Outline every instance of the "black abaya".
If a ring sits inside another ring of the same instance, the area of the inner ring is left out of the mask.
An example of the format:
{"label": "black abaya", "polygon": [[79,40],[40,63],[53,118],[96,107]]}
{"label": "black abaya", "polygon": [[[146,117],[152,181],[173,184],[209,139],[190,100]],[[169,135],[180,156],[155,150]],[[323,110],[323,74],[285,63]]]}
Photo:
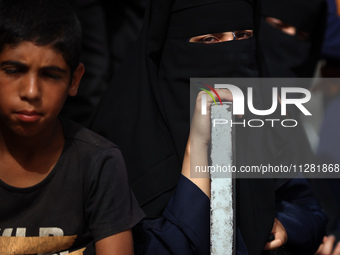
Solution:
{"label": "black abaya", "polygon": [[[190,126],[190,100],[189,77],[258,77],[256,53],[256,42],[254,38],[241,41],[225,42],[213,45],[206,45],[187,42],[190,37],[206,33],[232,31],[239,29],[254,29],[252,2],[245,0],[203,1],[191,0],[185,1],[151,0],[146,13],[144,27],[137,42],[124,62],[119,74],[112,82],[97,111],[92,126],[93,130],[115,142],[121,149],[126,161],[131,187],[148,218],[156,218],[161,215],[176,186],[180,171]],[[242,179],[237,182],[237,220],[244,240],[251,254],[260,254],[266,242],[274,221],[274,180]],[[267,136],[264,129],[251,130],[245,129],[238,132],[238,162],[249,165],[267,161],[271,154],[266,147]],[[261,102],[263,91],[256,87],[257,100]],[[208,10],[204,15],[204,10]]]}

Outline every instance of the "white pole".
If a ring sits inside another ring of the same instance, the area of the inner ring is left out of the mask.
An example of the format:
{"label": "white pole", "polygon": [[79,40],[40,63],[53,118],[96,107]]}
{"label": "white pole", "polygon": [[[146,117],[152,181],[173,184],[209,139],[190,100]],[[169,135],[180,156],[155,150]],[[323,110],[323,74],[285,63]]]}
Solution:
{"label": "white pole", "polygon": [[226,102],[221,105],[212,105],[211,110],[211,161],[210,165],[211,183],[211,255],[234,255],[236,250],[235,245],[235,203],[234,197],[235,183],[233,180],[231,170],[235,169],[234,164],[235,155],[234,154],[234,134],[230,123],[232,119],[232,103]]}

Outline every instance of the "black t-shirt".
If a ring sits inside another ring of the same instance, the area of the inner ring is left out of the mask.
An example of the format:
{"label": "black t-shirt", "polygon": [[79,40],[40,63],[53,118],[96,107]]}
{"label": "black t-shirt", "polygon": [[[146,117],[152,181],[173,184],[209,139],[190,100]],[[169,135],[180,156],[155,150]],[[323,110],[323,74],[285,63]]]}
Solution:
{"label": "black t-shirt", "polygon": [[142,219],[144,215],[129,188],[124,161],[120,151],[115,145],[98,135],[67,120],[62,120],[66,142],[62,154],[50,174],[41,182],[29,188],[15,188],[0,181],[0,254],[17,254],[52,253],[62,255],[86,248],[83,254],[95,254],[94,242],[130,228]]}

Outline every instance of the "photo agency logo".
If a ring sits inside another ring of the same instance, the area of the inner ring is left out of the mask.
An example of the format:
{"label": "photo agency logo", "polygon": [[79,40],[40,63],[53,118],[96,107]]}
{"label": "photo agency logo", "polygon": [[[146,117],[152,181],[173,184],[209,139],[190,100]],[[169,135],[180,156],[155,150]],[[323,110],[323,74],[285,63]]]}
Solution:
{"label": "photo agency logo", "polygon": [[[240,125],[252,127],[262,127],[267,121],[273,128],[277,122],[284,127],[294,127],[298,125],[297,119],[287,118],[287,105],[295,105],[305,116],[309,116],[313,115],[305,108],[304,104],[310,101],[311,97],[310,91],[306,89],[298,87],[281,87],[280,96],[279,96],[277,87],[272,87],[272,106],[268,109],[258,109],[254,108],[253,87],[247,87],[247,107],[251,113],[257,116],[268,116],[272,114],[276,111],[279,104],[280,104],[282,118],[279,119],[275,118],[247,119],[249,120],[244,119],[241,121],[236,121],[212,117],[212,126],[230,124],[231,126],[236,125]],[[207,87],[205,88],[200,87],[199,89],[206,92],[207,94],[202,94],[201,109],[201,115],[207,115],[207,95],[209,95],[213,100],[215,105],[218,105],[215,98],[215,95],[219,101],[220,105],[222,105],[222,100],[216,89],[228,89],[231,93],[233,97],[232,108],[232,115],[244,116],[245,112],[245,97],[243,91],[235,85],[229,84],[215,84],[214,87],[202,82],[196,82]],[[302,95],[298,98],[289,98],[289,94]]]}

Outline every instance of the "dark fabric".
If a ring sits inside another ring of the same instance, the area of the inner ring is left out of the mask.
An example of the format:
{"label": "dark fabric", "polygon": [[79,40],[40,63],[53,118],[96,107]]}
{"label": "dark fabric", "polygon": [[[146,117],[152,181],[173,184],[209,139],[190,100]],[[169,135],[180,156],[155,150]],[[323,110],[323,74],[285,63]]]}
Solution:
{"label": "dark fabric", "polygon": [[[315,0],[308,2],[302,0],[290,1],[263,0],[261,4],[262,14],[259,33],[259,44],[264,56],[265,65],[260,68],[265,69],[262,73],[262,77],[287,78],[291,78],[312,77],[316,67],[323,39],[325,25],[326,7],[324,0]],[[279,147],[280,149],[277,161],[285,164],[290,163],[299,164],[314,163],[314,155],[301,121],[300,112],[296,107],[288,107],[287,116],[298,121],[299,125],[291,130],[277,130],[276,137],[281,141]],[[304,32],[309,34],[308,38],[302,39],[297,35],[289,35],[266,22],[265,17],[272,17],[278,19],[293,26],[297,29],[297,33]],[[302,87],[309,89],[311,83],[294,80],[283,80],[276,82],[274,78],[273,86],[277,87],[294,86]],[[293,98],[300,97],[300,95],[291,95]]]}
{"label": "dark fabric", "polygon": [[[221,1],[209,2],[208,1],[198,4],[194,2],[187,1],[188,3],[176,2],[173,8],[169,26],[168,36],[170,37],[185,38],[205,34],[239,30],[246,29],[254,29],[253,20],[251,1],[241,0],[231,0],[226,2]],[[194,4],[195,8],[191,8]],[[232,9],[230,7],[232,3]]]}
{"label": "dark fabric", "polygon": [[[314,0],[310,1],[298,0],[281,1],[277,0],[264,0],[262,3],[262,10],[263,18],[261,21],[261,25],[259,34],[259,38],[262,50],[264,54],[268,69],[271,77],[312,77],[314,73],[319,56],[323,39],[326,19],[326,4],[324,0]],[[295,27],[298,31],[302,31],[309,34],[308,39],[302,39],[297,35],[289,35],[267,23],[264,17],[271,17],[279,19]]]}
{"label": "dark fabric", "polygon": [[[161,63],[159,69],[159,79],[160,103],[164,109],[165,120],[176,148],[177,155],[182,161],[189,133],[190,125],[190,109],[194,109],[194,105],[190,105],[189,99],[190,97],[189,77],[257,77],[258,75],[255,54],[256,47],[254,38],[246,40],[226,42],[208,45],[197,43],[189,43],[185,40],[168,38],[165,43]],[[260,88],[256,88],[258,95]]]}
{"label": "dark fabric", "polygon": [[312,0],[307,2],[303,0],[288,0],[284,1],[272,0],[262,0],[262,14],[267,17],[274,17],[294,26],[299,30],[309,33],[313,32],[318,25],[317,21],[318,22],[322,13],[322,8],[326,6],[323,5],[325,4],[323,0]]}
{"label": "dark fabric", "polygon": [[[169,21],[180,12],[183,17],[192,13],[203,5],[217,11],[221,6],[231,8],[230,12],[247,14],[236,16],[231,24],[224,24],[218,29],[229,30],[244,24],[244,15],[253,17],[251,1],[241,0],[235,6],[235,1],[178,1],[174,1],[154,0],[149,2],[143,30],[134,47],[126,58],[118,75],[112,82],[97,110],[92,125],[93,130],[113,141],[121,148],[126,161],[130,183],[139,203],[149,219],[161,216],[176,187],[180,174],[182,161],[190,127],[189,77],[258,77],[256,53],[256,43],[254,39],[221,43],[213,45],[205,45],[188,42],[190,34],[183,33],[192,27],[193,21],[188,28],[183,29],[175,23]],[[274,220],[274,182],[270,179],[265,180],[239,180],[237,184],[237,219],[244,242],[252,255],[260,254],[265,244]],[[266,141],[270,135],[263,129],[244,129],[237,130],[238,147],[237,156],[238,164],[257,165],[261,162],[267,162],[272,154],[268,150]],[[263,107],[262,99],[267,97],[259,86],[254,86],[255,101]],[[194,29],[198,36],[207,30],[199,30],[203,22],[199,22]],[[177,27],[184,38],[178,38]],[[189,20],[198,18],[186,16]],[[250,23],[248,28],[253,28],[254,24]],[[215,17],[213,22],[222,20]],[[245,4],[249,8],[242,8]]]}
{"label": "dark fabric", "polygon": [[[131,228],[141,220],[144,216],[129,188],[123,159],[118,147],[94,133],[66,120],[62,120],[66,142],[61,156],[51,173],[41,182],[33,187],[25,188],[15,188],[0,181],[0,199],[2,206],[0,213],[0,235],[5,236],[20,236],[24,228],[24,236],[31,237],[54,235],[70,236],[77,235],[73,245],[63,249],[71,251],[86,248],[84,254],[95,254],[94,243],[101,239]],[[51,251],[62,252],[62,250],[49,250]]]}
{"label": "dark fabric", "polygon": [[[175,194],[170,200],[161,218],[150,220],[144,220],[134,228],[137,242],[135,246],[135,254],[140,255],[148,254],[177,255],[202,254],[210,254],[209,247],[210,243],[209,234],[210,226],[209,222],[210,214],[210,203],[208,197],[195,185],[189,180],[182,175],[179,180]],[[290,179],[276,188],[276,216],[284,226],[287,232],[289,238],[284,248],[269,252],[263,252],[262,255],[277,254],[313,254],[321,241],[325,232],[325,228],[327,221],[327,216],[319,203],[314,197],[309,183],[304,178]],[[247,255],[255,252],[251,246],[248,253],[240,229],[237,226],[236,233],[236,251],[238,255]]]}
{"label": "dark fabric", "polygon": [[159,93],[153,84],[157,82],[157,58],[159,58],[161,48],[166,31],[162,30],[162,23],[166,24],[171,2],[154,2],[147,11],[144,28],[137,42],[131,50],[123,63],[118,76],[112,80],[98,108],[92,125],[92,129],[119,145],[126,161],[130,184],[139,202],[147,216],[152,217],[160,216],[175,188],[180,174],[181,163],[176,156],[173,143],[156,100]]}
{"label": "dark fabric", "polygon": [[76,12],[81,23],[83,31],[83,39],[82,46],[81,61],[85,66],[85,72],[80,84],[77,96],[68,98],[62,110],[62,115],[69,118],[86,127],[89,125],[89,118],[93,113],[108,85],[109,80],[116,74],[120,64],[140,32],[146,4],[146,0],[133,0],[117,1],[113,2],[109,0],[68,0]]}
{"label": "dark fabric", "polygon": [[337,13],[337,2],[334,0],[327,0],[328,7],[327,10],[327,23],[324,40],[323,39],[322,52],[322,57],[326,59],[331,61],[335,61],[337,65],[339,65],[340,59],[340,35],[338,31],[340,31],[340,17]]}
{"label": "dark fabric", "polygon": [[[339,116],[340,98],[337,97],[329,103],[325,110],[325,114],[323,119],[319,136],[320,138],[316,154],[318,164],[325,164],[334,166],[334,169],[339,169],[340,164],[339,149],[340,140],[339,129],[340,120]],[[340,179],[336,178],[332,179],[315,179],[312,183],[315,189],[316,195],[320,197],[329,216],[330,220],[328,227],[329,233],[335,234],[338,241],[340,237]]]}
{"label": "dark fabric", "polygon": [[137,255],[159,254],[164,255],[179,255],[183,254],[188,255],[193,254],[202,255],[206,255],[210,254],[210,200],[198,187],[182,175],[179,179],[177,188],[174,195],[170,200],[163,214],[162,218],[151,220],[145,220],[135,227],[135,232],[144,233],[144,241],[136,244],[135,253]]}
{"label": "dark fabric", "polygon": [[74,9],[82,26],[83,33],[82,34],[82,49],[80,62],[84,63],[85,68],[85,72],[79,87],[77,96],[73,97],[68,97],[61,111],[61,115],[71,119],[82,125],[86,126],[89,120],[89,116],[92,114],[100,100],[101,97],[107,87],[110,58],[108,40],[107,24],[105,18],[105,11],[101,0],[88,0],[84,1],[80,0],[68,0]]}
{"label": "dark fabric", "polygon": [[[131,47],[137,38],[140,31],[141,31],[144,14],[146,6],[147,0],[126,0],[122,1],[100,0],[104,9],[109,50],[109,54],[108,56],[110,59],[109,72],[107,73],[109,80],[117,74],[120,65]],[[94,19],[90,17],[89,19]]]}
{"label": "dark fabric", "polygon": [[275,216],[282,224],[287,232],[288,240],[283,246],[275,250],[262,252],[262,255],[280,255],[299,254],[303,255],[314,254],[318,248],[326,232],[328,217],[321,205],[314,195],[310,183],[301,174],[295,178],[282,182],[282,179],[277,183],[275,199],[276,199],[275,208]]}
{"label": "dark fabric", "polygon": [[340,137],[338,134],[339,129],[338,128],[340,124],[339,110],[340,104],[340,97],[337,97],[329,104],[325,110],[325,114],[322,123],[320,133],[320,142],[318,146],[317,153],[320,162],[324,161],[328,163],[340,163],[339,150]]}
{"label": "dark fabric", "polygon": [[328,221],[328,217],[315,197],[311,187],[307,180],[303,178],[297,178],[289,181],[279,188],[276,192],[276,218],[280,221],[287,231],[288,239],[287,243],[285,244],[285,248],[293,254],[314,254],[318,248],[326,232],[326,226]]}

